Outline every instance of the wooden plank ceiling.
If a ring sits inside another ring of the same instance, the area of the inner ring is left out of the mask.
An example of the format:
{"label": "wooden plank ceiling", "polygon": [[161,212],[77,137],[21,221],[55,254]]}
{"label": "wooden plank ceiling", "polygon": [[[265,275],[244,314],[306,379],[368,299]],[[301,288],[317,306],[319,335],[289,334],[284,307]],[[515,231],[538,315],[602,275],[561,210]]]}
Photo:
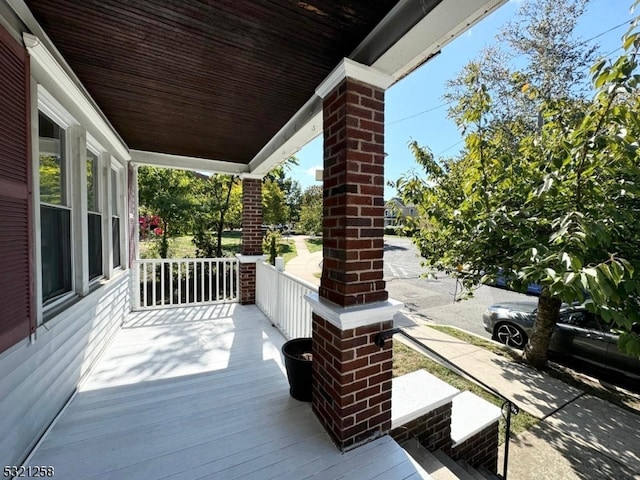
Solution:
{"label": "wooden plank ceiling", "polygon": [[27,0],[27,4],[40,24],[129,147],[133,149],[227,161],[247,164],[271,138],[313,94],[315,89],[344,56],[348,56],[393,7],[397,0],[309,0],[305,2],[294,0],[138,0],[134,2],[114,0]]}

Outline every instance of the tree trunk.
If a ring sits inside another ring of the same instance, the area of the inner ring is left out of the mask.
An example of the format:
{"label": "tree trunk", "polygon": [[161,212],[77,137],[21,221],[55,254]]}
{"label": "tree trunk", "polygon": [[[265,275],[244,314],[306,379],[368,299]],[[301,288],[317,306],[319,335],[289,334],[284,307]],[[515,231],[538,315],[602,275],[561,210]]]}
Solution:
{"label": "tree trunk", "polygon": [[539,298],[536,318],[532,332],[529,341],[524,350],[524,357],[526,362],[534,367],[541,368],[545,367],[547,363],[547,352],[550,342],[551,337],[559,315],[561,304],[561,300],[557,297],[551,295],[547,288],[543,288],[542,292]]}
{"label": "tree trunk", "polygon": [[230,196],[234,182],[235,182],[235,177],[231,177],[229,180],[228,187],[226,194],[225,202],[219,212],[219,219],[217,233],[217,238],[216,255],[218,258],[222,257],[222,235],[224,230],[224,226],[225,216],[229,206]]}
{"label": "tree trunk", "polygon": [[168,225],[166,221],[163,221],[163,232],[160,244],[159,254],[162,259],[166,259],[168,255],[169,244],[168,241]]}

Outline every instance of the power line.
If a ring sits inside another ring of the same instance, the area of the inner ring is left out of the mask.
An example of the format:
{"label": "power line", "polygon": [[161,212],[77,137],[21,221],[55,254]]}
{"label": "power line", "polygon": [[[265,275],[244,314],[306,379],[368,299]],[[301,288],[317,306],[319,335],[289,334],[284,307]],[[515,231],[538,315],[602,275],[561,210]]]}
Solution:
{"label": "power line", "polygon": [[423,111],[413,114],[409,116],[398,119],[388,123],[387,125],[389,126],[409,119],[414,118],[438,109],[450,104],[451,102],[447,102],[440,104]]}
{"label": "power line", "polygon": [[625,21],[598,34],[594,36],[579,43],[578,46],[584,45],[585,44],[617,29],[625,25],[631,25],[632,21]]}
{"label": "power line", "polygon": [[464,142],[464,139],[463,139],[459,141],[445,149],[435,155],[437,157],[441,156],[444,153],[450,150],[460,144]]}
{"label": "power line", "polygon": [[[389,126],[414,118],[436,110],[446,106],[454,102],[450,101],[435,106],[414,114],[395,120],[386,124]],[[625,21],[608,29],[590,38],[585,40],[578,44],[580,46],[592,41],[623,26],[627,25],[631,25],[632,21]],[[620,47],[605,55],[605,57],[609,57],[613,53],[621,48]]]}

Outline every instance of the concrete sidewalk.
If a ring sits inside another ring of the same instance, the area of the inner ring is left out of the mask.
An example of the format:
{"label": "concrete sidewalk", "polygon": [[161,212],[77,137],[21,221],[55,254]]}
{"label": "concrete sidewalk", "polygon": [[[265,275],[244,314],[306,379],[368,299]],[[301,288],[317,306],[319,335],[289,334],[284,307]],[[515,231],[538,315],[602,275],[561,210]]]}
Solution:
{"label": "concrete sidewalk", "polygon": [[[640,416],[585,393],[545,374],[521,364],[514,363],[485,349],[474,346],[428,327],[424,321],[401,311],[395,318],[395,323],[427,346],[467,371],[511,400],[524,410],[540,419],[540,423],[530,430],[511,439],[508,477],[515,480],[564,479],[640,479]],[[502,465],[503,451],[501,447],[499,465]]]}
{"label": "concrete sidewalk", "polygon": [[322,260],[322,250],[313,253],[309,252],[305,242],[310,237],[306,236],[297,235],[290,238],[294,241],[297,252],[297,256],[286,263],[285,267],[285,271],[312,284],[318,286],[321,280],[313,274],[321,272],[320,264]]}

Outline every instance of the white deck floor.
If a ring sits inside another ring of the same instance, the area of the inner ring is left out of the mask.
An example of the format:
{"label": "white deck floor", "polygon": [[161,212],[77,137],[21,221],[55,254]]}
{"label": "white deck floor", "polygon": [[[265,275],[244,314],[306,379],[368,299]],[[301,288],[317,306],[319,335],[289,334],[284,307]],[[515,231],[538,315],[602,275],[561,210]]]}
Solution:
{"label": "white deck floor", "polygon": [[74,399],[31,458],[30,465],[55,466],[55,479],[186,479],[209,478],[217,479],[250,478],[385,479],[430,478],[389,436],[342,455],[323,430],[308,404],[290,399],[280,351],[284,339],[256,307],[232,304],[134,313],[80,389]]}

